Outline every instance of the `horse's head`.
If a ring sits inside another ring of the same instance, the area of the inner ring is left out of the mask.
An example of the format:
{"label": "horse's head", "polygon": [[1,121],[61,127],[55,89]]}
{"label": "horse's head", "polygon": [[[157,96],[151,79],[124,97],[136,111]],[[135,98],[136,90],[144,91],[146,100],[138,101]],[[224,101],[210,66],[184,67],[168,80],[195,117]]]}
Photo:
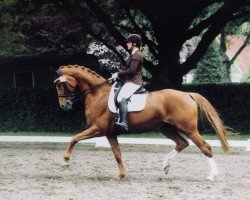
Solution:
{"label": "horse's head", "polygon": [[54,80],[54,81],[58,95],[59,104],[62,109],[67,110],[72,109],[74,94],[74,93],[76,90],[78,85],[77,81],[74,77],[67,75],[62,74],[60,70],[57,70],[56,72],[58,76],[58,78]]}
{"label": "horse's head", "polygon": [[92,97],[98,94],[100,94],[97,90],[99,88],[105,85],[110,81],[106,80],[102,77],[93,71],[89,69],[82,66],[74,65],[68,65],[66,66],[61,66],[56,72],[58,76],[56,80],[53,82],[55,83],[58,95],[59,103],[62,109],[68,110],[72,108],[73,102],[87,97],[88,94],[91,94]]}

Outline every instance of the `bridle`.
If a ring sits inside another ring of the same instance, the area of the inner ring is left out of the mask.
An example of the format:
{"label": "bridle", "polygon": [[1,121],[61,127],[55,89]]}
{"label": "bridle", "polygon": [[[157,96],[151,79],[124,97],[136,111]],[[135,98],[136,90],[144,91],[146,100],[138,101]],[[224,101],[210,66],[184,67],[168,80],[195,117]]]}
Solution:
{"label": "bridle", "polygon": [[76,93],[73,93],[69,90],[68,85],[72,87],[67,81],[66,78],[66,76],[61,73],[60,70],[56,70],[57,75],[60,76],[54,81],[55,85],[59,80],[63,87],[64,93],[60,94],[58,94],[58,97],[65,97],[67,102],[71,104],[72,104],[77,101],[83,99],[86,95],[95,91],[99,88],[106,84],[107,83],[111,81],[111,79],[108,79],[101,83],[84,90]]}

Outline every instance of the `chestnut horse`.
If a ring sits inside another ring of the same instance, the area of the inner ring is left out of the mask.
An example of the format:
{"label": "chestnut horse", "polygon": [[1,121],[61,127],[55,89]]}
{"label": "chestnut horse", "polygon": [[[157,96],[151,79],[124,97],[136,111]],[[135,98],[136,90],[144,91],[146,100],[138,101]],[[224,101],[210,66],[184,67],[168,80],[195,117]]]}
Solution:
{"label": "chestnut horse", "polygon": [[[149,92],[147,99],[145,108],[139,112],[131,112],[128,114],[129,128],[129,133],[143,133],[151,131],[161,131],[167,137],[175,142],[176,146],[165,158],[163,163],[165,172],[168,173],[171,159],[189,145],[188,141],[178,132],[180,131],[193,141],[201,151],[208,159],[210,170],[209,175],[207,179],[213,180],[215,176],[219,174],[213,157],[210,145],[204,141],[197,128],[198,111],[201,117],[206,119],[211,124],[220,140],[224,152],[229,151],[229,146],[226,140],[226,131],[221,120],[216,111],[210,103],[204,97],[197,93],[191,93],[179,91],[171,89],[158,90],[160,91]],[[58,94],[59,103],[62,109],[71,109],[73,101],[79,98],[84,99],[86,121],[88,126],[87,129],[75,135],[70,142],[64,154],[64,165],[69,165],[69,161],[75,144],[82,140],[95,137],[106,136],[110,144],[119,169],[118,179],[124,178],[126,174],[125,171],[117,138],[114,115],[108,108],[108,98],[111,87],[111,83],[93,71],[82,66],[71,65],[61,66],[57,71],[59,77],[54,81]],[[81,91],[76,93],[77,88]]]}

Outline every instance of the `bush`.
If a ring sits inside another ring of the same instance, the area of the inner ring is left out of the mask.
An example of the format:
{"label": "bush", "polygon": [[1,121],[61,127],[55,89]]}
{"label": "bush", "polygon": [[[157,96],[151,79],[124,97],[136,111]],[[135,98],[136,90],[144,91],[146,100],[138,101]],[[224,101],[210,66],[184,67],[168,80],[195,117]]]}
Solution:
{"label": "bush", "polygon": [[219,113],[225,124],[227,126],[231,128],[235,131],[245,134],[250,134],[250,114],[249,109],[250,111],[250,84],[204,84],[202,85],[189,85],[183,86],[183,90],[188,91],[197,92],[201,94],[209,100],[210,102],[216,109]]}
{"label": "bush", "polygon": [[193,83],[195,84],[214,83],[220,83],[225,82],[225,68],[222,62],[222,59],[219,51],[219,47],[217,43],[215,42],[213,42],[209,47],[207,52],[200,62],[199,61],[197,65],[197,69],[195,71]]}
{"label": "bush", "polygon": [[72,132],[77,132],[84,129],[85,124],[83,118],[83,106],[81,102],[79,102],[75,105],[73,110],[67,111],[62,110],[59,106],[58,103],[57,93],[56,93],[55,89],[50,89],[46,90],[40,89],[23,89],[1,89],[0,96],[0,106],[1,110],[0,115],[0,131],[49,131]]}

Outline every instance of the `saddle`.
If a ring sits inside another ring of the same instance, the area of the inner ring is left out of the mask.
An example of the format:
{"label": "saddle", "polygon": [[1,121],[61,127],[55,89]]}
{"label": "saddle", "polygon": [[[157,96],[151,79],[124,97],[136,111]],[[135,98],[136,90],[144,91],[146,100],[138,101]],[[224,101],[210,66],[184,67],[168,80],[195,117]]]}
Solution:
{"label": "saddle", "polygon": [[[148,94],[148,92],[142,85],[128,100],[127,98],[128,106],[128,112],[133,112],[140,111],[144,109],[146,103],[146,99]],[[121,81],[117,81],[112,85],[109,96],[108,105],[109,108],[111,112],[116,113],[118,113],[118,106],[117,97],[121,89],[123,84]]]}

